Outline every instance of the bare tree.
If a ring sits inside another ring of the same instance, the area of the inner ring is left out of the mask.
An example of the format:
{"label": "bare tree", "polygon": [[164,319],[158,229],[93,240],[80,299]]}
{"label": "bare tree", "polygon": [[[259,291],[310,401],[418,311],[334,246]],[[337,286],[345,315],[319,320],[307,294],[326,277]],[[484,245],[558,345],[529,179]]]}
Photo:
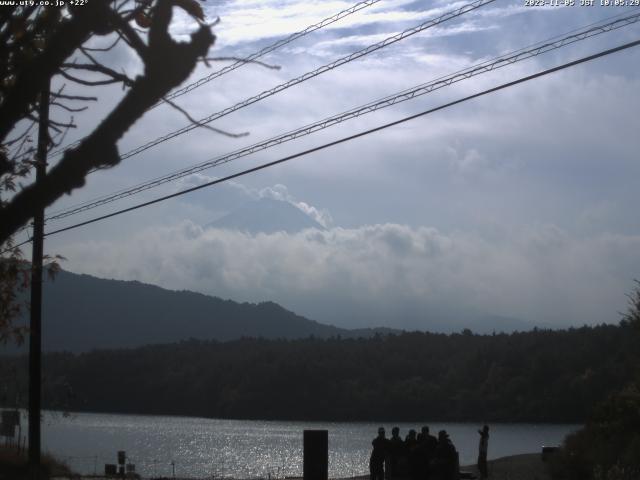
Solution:
{"label": "bare tree", "polygon": [[[35,119],[34,105],[49,79],[58,73],[72,81],[82,80],[74,71],[96,72],[106,76],[105,83],[122,82],[129,88],[122,100],[76,148],[67,151],[39,185],[32,184],[19,189],[0,209],[0,245],[4,242],[33,216],[36,209],[49,205],[66,193],[82,186],[89,171],[98,168],[112,167],[120,162],[116,143],[147,109],[159,101],[173,88],[181,84],[193,70],[200,58],[204,58],[215,39],[208,26],[202,22],[202,11],[193,0],[161,0],[139,3],[131,8],[126,8],[131,2],[118,3],[107,0],[88,0],[85,5],[69,8],[69,18],[63,17],[52,25],[44,38],[30,33],[28,23],[46,23],[51,9],[44,9],[35,17],[31,7],[15,7],[12,15],[4,15],[4,29],[0,33],[12,39],[3,50],[14,50],[26,42],[43,41],[43,49],[19,66],[12,59],[11,51],[3,53],[13,67],[10,81],[0,100],[0,142],[7,144],[7,137],[20,121]],[[67,59],[92,36],[114,33],[135,51],[144,64],[144,73],[133,80],[91,59],[90,53],[86,64],[68,63]],[[185,9],[201,23],[189,42],[177,42],[168,34],[173,5]],[[146,42],[130,23],[134,20],[149,27]],[[16,164],[5,156],[0,173],[9,173]],[[16,19],[25,23],[21,36],[14,27]],[[69,126],[51,124],[57,128]],[[84,81],[89,85],[97,82]]]}
{"label": "bare tree", "polygon": [[[0,284],[0,341],[15,332],[11,328],[11,320],[20,310],[16,295],[28,285],[28,265],[21,261],[20,252],[13,244],[13,235],[31,219],[38,210],[50,205],[62,196],[84,185],[87,174],[93,170],[113,167],[121,161],[117,146],[118,141],[146,110],[160,101],[169,91],[182,83],[190,74],[200,60],[205,59],[215,39],[196,0],[76,0],[63,7],[28,5],[0,7],[0,127]],[[38,105],[43,91],[54,77],[59,78],[62,86],[51,92],[49,103],[67,116],[63,119],[51,118],[48,122],[48,148],[61,144],[68,129],[75,127],[73,115],[85,109],[96,97],[76,95],[65,88],[67,84],[96,86],[120,83],[126,91],[121,100],[90,133],[75,147],[67,150],[40,182],[25,184],[36,161],[31,136],[38,123]],[[143,73],[134,78],[101,60],[98,53],[114,48],[116,44],[124,45],[138,56],[144,67]],[[199,26],[187,42],[178,42],[168,33],[174,7],[180,8],[192,16]],[[107,38],[110,44],[100,48],[90,47],[88,41],[98,36]]]}
{"label": "bare tree", "polygon": [[636,286],[632,293],[627,295],[628,299],[628,308],[627,312],[622,314],[622,322],[634,326],[640,330],[640,280],[635,279]]}

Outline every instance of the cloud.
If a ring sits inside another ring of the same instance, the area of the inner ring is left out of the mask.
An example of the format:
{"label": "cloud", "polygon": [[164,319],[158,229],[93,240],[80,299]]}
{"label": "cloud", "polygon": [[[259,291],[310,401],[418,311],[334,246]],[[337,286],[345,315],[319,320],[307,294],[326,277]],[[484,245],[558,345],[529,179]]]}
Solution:
{"label": "cloud", "polygon": [[[319,224],[326,228],[332,225],[333,221],[331,214],[327,209],[319,208],[297,199],[290,193],[288,187],[282,184],[277,184],[259,189],[251,188],[242,183],[234,181],[228,181],[217,186],[215,190],[200,193],[200,197],[188,199],[190,204],[201,204],[209,206],[212,217],[218,217],[231,212],[249,201],[264,198],[285,202],[295,207],[307,215]],[[219,177],[211,176],[196,172],[181,179],[173,186],[176,192],[216,180]],[[208,218],[207,223],[214,219]]]}
{"label": "cloud", "polygon": [[[614,321],[640,268],[638,253],[637,180],[640,170],[637,160],[638,52],[628,51],[484,97],[313,155],[227,183],[48,240],[48,248],[69,258],[69,269],[198,290],[240,300],[274,300],[318,320],[349,325],[382,324],[420,327],[426,318],[476,318],[487,313],[555,323]],[[480,9],[474,14],[399,43],[221,119],[214,126],[235,131],[252,131],[248,139],[228,139],[200,128],[124,162],[116,168],[90,176],[87,186],[55,207],[86,200],[204,161],[334,114],[611,15],[607,8],[535,10],[516,1]],[[378,3],[264,58],[283,67],[279,72],[248,65],[179,99],[179,103],[198,119],[311,70],[364,44],[458,6],[445,1],[435,3],[439,10],[425,11],[423,2]],[[386,123],[613,45],[632,35],[632,26],[464,82],[182,180],[140,196],[146,200],[220,177]],[[354,4],[349,2],[260,1],[220,3],[208,7],[208,18],[223,17],[213,55],[245,55]],[[249,200],[265,197],[286,201],[327,227],[328,231],[254,236],[199,228]],[[146,114],[119,144],[122,152],[186,124],[181,114],[164,106]],[[125,49],[113,53],[115,62],[135,71],[135,55]],[[103,89],[99,112],[123,95],[119,88]],[[192,19],[177,16],[174,28],[178,35],[193,27]],[[95,110],[78,122],[83,133],[100,119]],[[193,74],[191,82],[212,72],[202,65]],[[101,209],[130,204],[136,197]]]}
{"label": "cloud", "polygon": [[315,320],[351,327],[374,324],[408,328],[443,328],[447,321],[465,323],[478,331],[482,329],[477,319],[490,315],[520,318],[532,325],[580,325],[586,323],[616,322],[625,305],[624,293],[632,287],[632,278],[640,268],[640,235],[617,235],[605,234],[576,238],[555,225],[542,225],[505,233],[498,241],[468,232],[444,233],[436,229],[395,224],[378,224],[349,229],[335,228],[324,231],[312,229],[290,235],[283,233],[254,235],[215,229],[203,229],[189,220],[172,226],[151,228],[138,232],[125,242],[95,241],[68,245],[62,253],[69,258],[67,268],[110,278],[135,279],[176,289],[186,289],[247,301],[273,300]]}
{"label": "cloud", "polygon": [[[345,47],[361,48],[381,42],[397,33],[392,31],[372,34],[360,34],[346,35],[334,39],[322,41],[317,43],[314,48],[315,53],[327,56],[332,52]],[[448,27],[434,27],[429,29],[423,33],[423,37],[430,38],[453,36],[468,33],[479,32],[496,29],[496,25],[478,25],[476,22],[471,21]]]}
{"label": "cloud", "polygon": [[[220,8],[209,8],[209,15],[213,17],[220,15],[222,22],[217,29],[225,46],[238,46],[244,43],[273,39],[286,36],[304,29],[353,6],[353,2],[330,1],[311,4],[307,2],[294,1],[290,2],[234,2]],[[386,24],[401,21],[416,21],[416,12],[404,11],[401,6],[409,2],[394,2],[393,6],[378,4],[361,10],[323,28],[323,32],[330,32],[347,28],[357,28],[363,25],[381,22]],[[425,12],[429,15],[435,15],[439,10]]]}
{"label": "cloud", "polygon": [[267,187],[259,191],[258,194],[259,198],[269,198],[289,203],[294,206],[313,219],[325,228],[329,227],[334,222],[328,210],[324,209],[319,209],[305,202],[296,200],[289,192],[286,186],[281,184],[278,184],[272,187]]}

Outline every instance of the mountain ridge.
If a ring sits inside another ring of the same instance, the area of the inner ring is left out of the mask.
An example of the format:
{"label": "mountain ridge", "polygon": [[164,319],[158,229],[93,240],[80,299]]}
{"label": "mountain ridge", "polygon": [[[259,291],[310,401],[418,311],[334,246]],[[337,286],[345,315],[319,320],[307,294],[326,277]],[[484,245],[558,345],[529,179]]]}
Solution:
{"label": "mountain ridge", "polygon": [[[81,352],[99,349],[133,348],[151,344],[160,344],[192,339],[226,341],[247,337],[271,339],[295,339],[313,336],[321,338],[363,336],[373,336],[377,329],[349,330],[307,319],[271,301],[257,303],[239,302],[187,290],[172,290],[134,280],[105,279],[86,274],[78,274],[63,270],[57,274],[54,281],[45,281],[43,287],[43,350]],[[16,353],[21,350],[14,347],[0,347],[0,353]],[[29,320],[25,314],[19,323],[26,326]]]}
{"label": "mountain ridge", "polygon": [[[460,332],[467,329],[463,321],[446,322],[446,318],[429,317],[428,329],[398,329],[386,327],[345,328],[319,322],[297,314],[272,301],[256,303],[238,302],[188,290],[172,290],[134,280],[105,279],[86,274],[78,274],[62,270],[53,281],[45,280],[43,291],[43,350],[47,352],[66,351],[77,353],[100,349],[122,349],[184,341],[192,339],[201,340],[230,341],[246,337],[270,339],[296,339],[312,337],[368,338],[377,335],[396,334],[405,331]],[[524,324],[507,317],[485,316],[483,328],[476,332],[486,334],[508,331],[528,331]],[[27,344],[18,347],[11,345],[0,345],[0,354],[12,354],[26,352]],[[28,310],[17,323],[28,327]]]}

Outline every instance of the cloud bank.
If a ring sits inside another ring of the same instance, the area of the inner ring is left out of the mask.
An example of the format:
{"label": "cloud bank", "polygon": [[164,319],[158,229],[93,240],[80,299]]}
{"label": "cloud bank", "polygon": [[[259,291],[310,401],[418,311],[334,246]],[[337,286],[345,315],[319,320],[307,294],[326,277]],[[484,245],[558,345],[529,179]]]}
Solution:
{"label": "cloud bank", "polygon": [[460,232],[444,233],[436,229],[395,224],[378,224],[349,229],[335,227],[325,231],[310,229],[294,234],[277,233],[252,235],[238,232],[203,228],[189,220],[170,226],[150,228],[138,232],[126,242],[95,241],[69,245],[69,269],[103,277],[138,280],[176,289],[187,289],[239,300],[274,300],[299,313],[322,322],[348,327],[383,325],[400,328],[443,329],[468,326],[477,331],[483,331],[482,319],[488,316],[514,317],[526,321],[528,326],[553,324],[557,326],[617,322],[634,274],[640,269],[640,235],[617,235],[605,234],[576,238],[556,226],[546,225],[502,234],[500,238],[485,239],[476,234]]}
{"label": "cloud bank", "polygon": [[[531,324],[574,325],[617,320],[640,269],[637,207],[638,151],[637,112],[640,107],[638,72],[639,49],[628,51],[485,97],[314,155],[228,183],[47,240],[47,249],[70,258],[65,268],[108,277],[133,279],[246,301],[274,300],[309,318],[345,326],[384,325],[413,328],[480,327],[487,316],[515,317]],[[200,162],[558,34],[622,12],[611,7],[524,9],[520,0],[490,6],[393,45],[233,114],[213,125],[232,131],[251,131],[249,139],[229,139],[200,128],[90,177],[86,187],[61,201],[55,208],[93,198]],[[432,16],[463,4],[438,1],[426,10],[423,1],[380,2],[263,58],[282,67],[279,71],[248,65],[178,99],[196,119],[211,114]],[[237,161],[203,173],[220,177],[388,122],[636,38],[637,24],[473,79]],[[221,15],[213,56],[243,56],[354,4],[350,2],[253,1],[221,2],[206,7],[209,19]],[[265,198],[289,203],[326,227],[326,231],[252,235],[201,228],[250,200]],[[165,106],[148,113],[119,144],[122,152],[185,124],[183,116]],[[213,179],[201,173],[114,205],[125,206]],[[176,17],[175,34],[181,36],[194,27],[192,18]],[[98,110],[123,93],[106,88]],[[93,112],[84,117],[77,135],[100,118]],[[116,51],[123,67],[134,68],[130,55]],[[193,74],[192,81],[212,72],[203,65]]]}

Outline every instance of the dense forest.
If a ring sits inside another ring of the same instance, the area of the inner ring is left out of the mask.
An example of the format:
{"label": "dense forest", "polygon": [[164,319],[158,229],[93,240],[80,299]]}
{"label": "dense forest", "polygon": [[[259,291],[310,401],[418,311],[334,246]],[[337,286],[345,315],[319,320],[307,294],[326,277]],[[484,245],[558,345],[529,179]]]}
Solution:
{"label": "dense forest", "polygon": [[[44,404],[46,408],[104,412],[187,415],[232,418],[352,420],[454,420],[493,421],[578,422],[586,420],[594,405],[630,381],[635,360],[634,338],[626,324],[618,326],[606,325],[557,331],[543,330],[509,334],[477,335],[467,331],[457,334],[407,333],[362,339],[343,338],[291,340],[244,339],[227,342],[186,341],[181,343],[119,350],[102,350],[79,354],[53,353],[44,356]],[[26,365],[25,357],[5,357],[0,360],[0,374],[5,379],[3,396],[5,403],[16,397],[13,390],[24,388]]]}
{"label": "dense forest", "polygon": [[[640,476],[640,350],[636,349],[634,362],[629,370],[632,378],[622,389],[613,392],[595,406],[592,413],[580,430],[566,437],[561,450],[552,459],[550,468],[553,480],[638,480]],[[625,332],[638,345],[640,341],[640,282],[636,280],[637,286],[633,293],[629,295],[629,309],[623,316],[622,324]]]}

